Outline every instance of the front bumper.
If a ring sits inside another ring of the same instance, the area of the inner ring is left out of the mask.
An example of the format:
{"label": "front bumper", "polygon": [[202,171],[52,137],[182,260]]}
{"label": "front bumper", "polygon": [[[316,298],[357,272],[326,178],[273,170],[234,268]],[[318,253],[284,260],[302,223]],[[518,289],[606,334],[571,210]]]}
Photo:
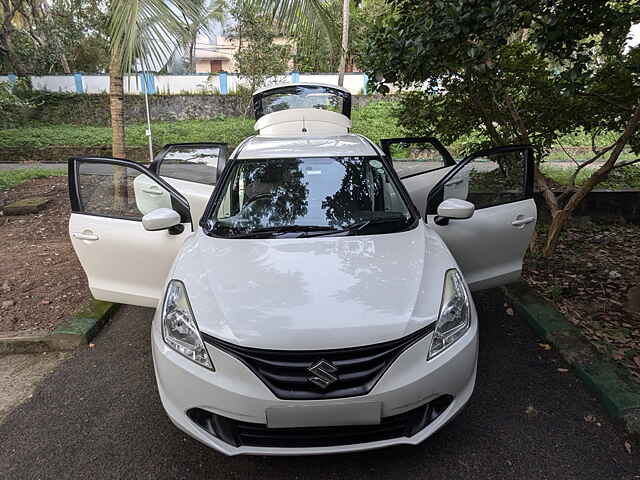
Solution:
{"label": "front bumper", "polygon": [[[190,436],[227,455],[251,454],[262,455],[300,455],[323,454],[366,450],[400,444],[418,444],[442,427],[457,414],[470,398],[475,384],[478,344],[475,311],[471,329],[452,347],[428,362],[426,358],[432,335],[430,334],[403,352],[388,369],[369,393],[364,396],[326,400],[283,400],[276,397],[253,372],[233,356],[207,345],[216,371],[211,371],[194,363],[171,350],[163,341],[158,318],[154,319],[152,330],[152,347],[157,382],[162,404],[173,423]],[[380,402],[383,419],[412,411],[444,395],[454,397],[442,413],[424,428],[412,435],[371,442],[317,447],[296,447],[294,442],[290,447],[234,446],[212,435],[187,415],[188,410],[199,409],[228,419],[251,424],[267,424],[266,412],[270,407],[285,406],[342,405],[353,402]]]}

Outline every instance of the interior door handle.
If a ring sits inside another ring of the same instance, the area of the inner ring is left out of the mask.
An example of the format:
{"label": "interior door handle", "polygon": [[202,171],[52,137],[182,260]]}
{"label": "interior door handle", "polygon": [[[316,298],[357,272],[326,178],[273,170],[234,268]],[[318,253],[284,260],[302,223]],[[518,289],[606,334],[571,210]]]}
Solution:
{"label": "interior door handle", "polygon": [[141,190],[145,193],[147,193],[153,195],[159,195],[157,196],[163,195],[163,192],[159,190],[155,190],[150,188],[144,188]]}
{"label": "interior door handle", "polygon": [[73,237],[80,240],[92,241],[96,241],[99,240],[99,236],[95,234],[91,233],[77,233],[77,232],[72,234]]}
{"label": "interior door handle", "polygon": [[518,227],[526,225],[535,221],[535,217],[526,217],[528,218],[523,218],[517,219],[512,222],[512,225]]}

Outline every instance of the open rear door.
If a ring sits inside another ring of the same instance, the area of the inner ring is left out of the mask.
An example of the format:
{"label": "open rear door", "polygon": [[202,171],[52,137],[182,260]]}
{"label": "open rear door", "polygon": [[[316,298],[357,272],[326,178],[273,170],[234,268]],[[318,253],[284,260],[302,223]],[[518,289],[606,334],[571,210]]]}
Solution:
{"label": "open rear door", "polygon": [[380,143],[387,158],[391,161],[416,207],[424,217],[427,197],[432,187],[436,185],[456,164],[455,160],[443,144],[434,137],[406,137],[400,138],[382,139]]}
{"label": "open rear door", "polygon": [[[537,210],[533,195],[533,180],[534,168],[532,147],[527,145],[511,145],[478,152],[467,157],[441,178],[433,188],[429,187],[429,193],[426,206],[427,222],[442,238],[454,256],[472,290],[484,289],[510,283],[520,278],[524,255],[534,233],[537,217]],[[454,198],[474,203],[475,211],[471,218],[454,220],[438,216],[438,206],[445,200]]]}
{"label": "open rear door", "polygon": [[196,222],[201,218],[215,185],[225,166],[228,154],[228,147],[227,143],[186,143],[165,145],[157,155],[149,168],[155,173],[175,188],[179,192],[186,197],[190,204],[192,216]]}

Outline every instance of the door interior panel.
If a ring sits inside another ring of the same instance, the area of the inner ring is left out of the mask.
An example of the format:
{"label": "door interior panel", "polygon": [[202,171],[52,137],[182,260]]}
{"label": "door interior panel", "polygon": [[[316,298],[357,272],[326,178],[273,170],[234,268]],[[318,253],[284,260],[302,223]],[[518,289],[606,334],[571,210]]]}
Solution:
{"label": "door interior panel", "polygon": [[414,204],[424,218],[427,202],[428,195],[436,184],[452,170],[455,166],[449,166],[437,170],[420,173],[407,176],[401,177],[401,181],[409,194]]}

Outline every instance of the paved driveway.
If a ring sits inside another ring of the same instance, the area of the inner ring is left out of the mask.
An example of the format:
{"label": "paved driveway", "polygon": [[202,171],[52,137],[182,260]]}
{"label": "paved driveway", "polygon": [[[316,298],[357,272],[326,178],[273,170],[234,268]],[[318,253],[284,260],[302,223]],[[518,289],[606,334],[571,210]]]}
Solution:
{"label": "paved driveway", "polygon": [[[610,423],[597,402],[593,400],[573,374],[556,371],[563,366],[554,352],[542,350],[530,329],[518,318],[505,315],[500,295],[477,297],[481,320],[481,346],[478,382],[474,396],[464,412],[434,437],[417,447],[400,447],[370,452],[319,457],[224,457],[180,433],[165,416],[157,394],[150,355],[149,332],[151,309],[124,307],[104,332],[96,339],[96,347],[76,353],[43,382],[32,398],[12,412],[0,428],[0,477],[8,479],[120,478],[267,479],[347,478],[360,479],[554,479],[640,479],[640,458],[635,447],[631,455],[625,451],[623,432]],[[584,421],[587,415],[594,415],[597,422]]]}

